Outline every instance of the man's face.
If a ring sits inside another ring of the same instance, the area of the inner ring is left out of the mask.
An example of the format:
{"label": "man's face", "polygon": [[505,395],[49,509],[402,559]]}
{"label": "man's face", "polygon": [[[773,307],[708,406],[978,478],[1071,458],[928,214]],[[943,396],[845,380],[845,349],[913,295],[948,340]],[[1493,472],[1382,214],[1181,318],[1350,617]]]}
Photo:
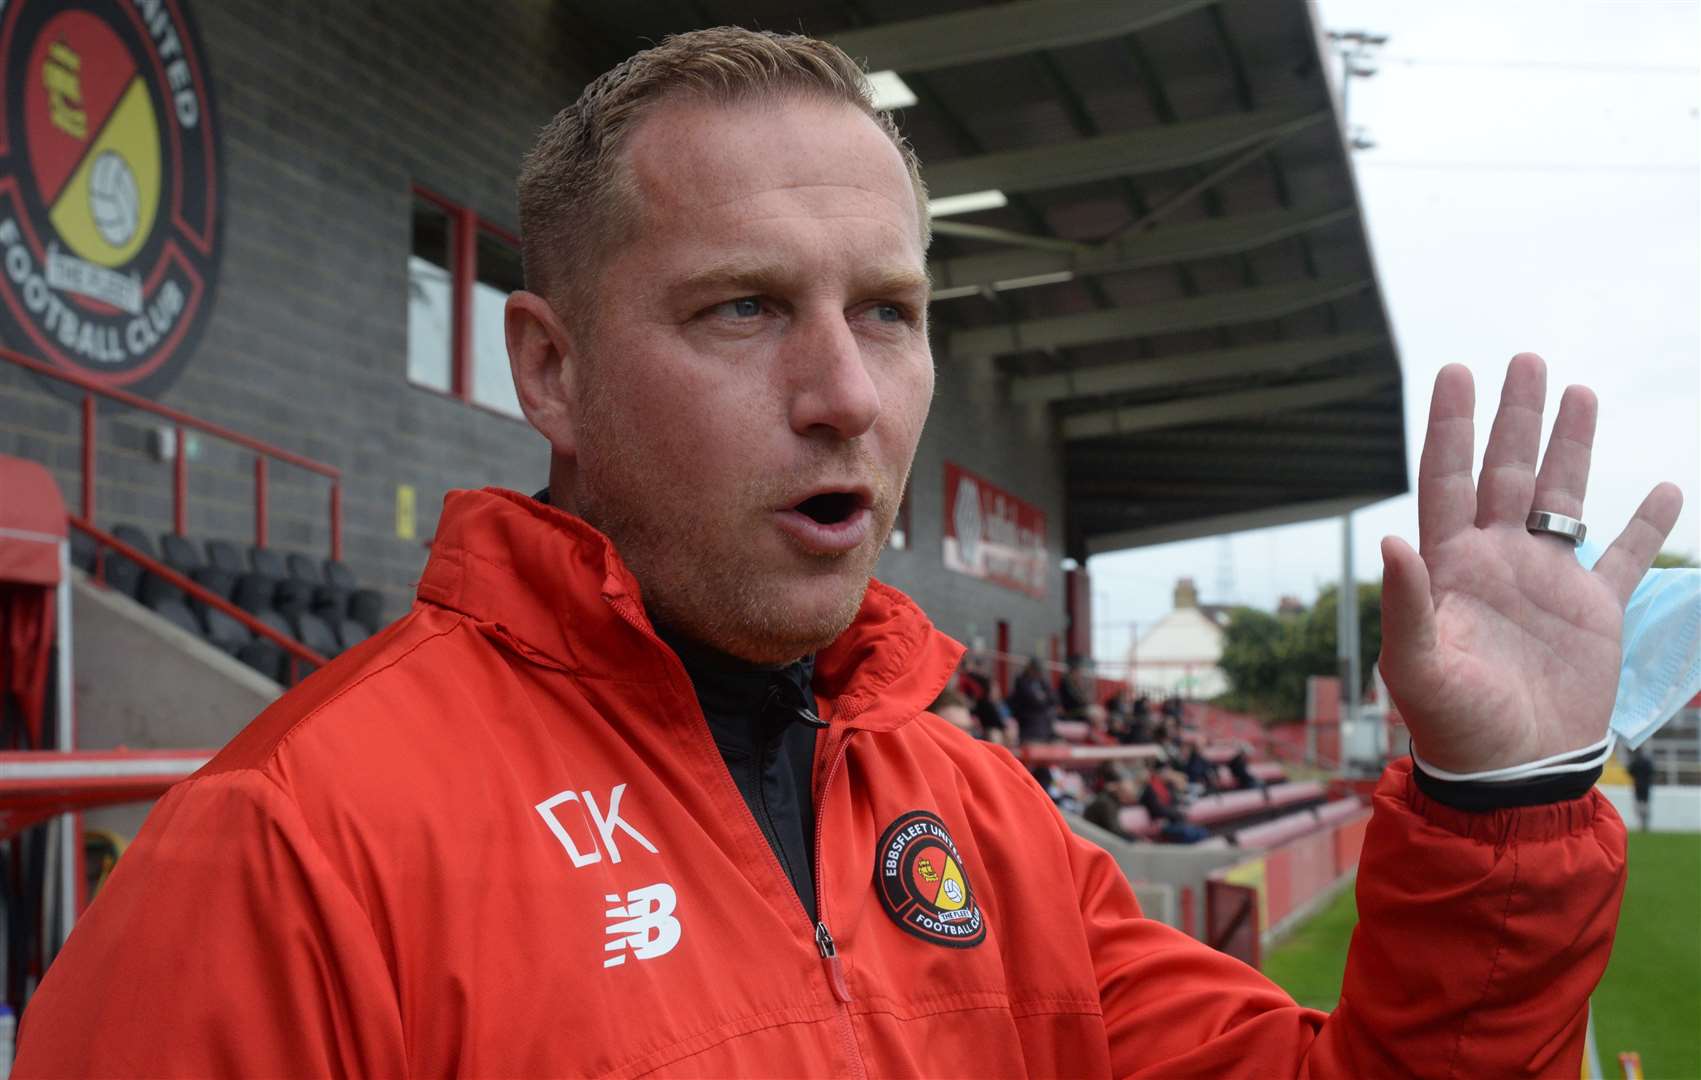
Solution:
{"label": "man's face", "polygon": [[932,395],[933,372],[925,325],[927,289],[916,202],[900,153],[870,120],[849,106],[802,99],[726,107],[686,102],[665,103],[640,123],[628,142],[627,161],[640,215],[635,234],[598,273],[594,330],[579,351],[573,507],[610,537],[638,580],[653,617],[700,641],[758,663],[786,662],[830,643],[852,620],[893,522]]}

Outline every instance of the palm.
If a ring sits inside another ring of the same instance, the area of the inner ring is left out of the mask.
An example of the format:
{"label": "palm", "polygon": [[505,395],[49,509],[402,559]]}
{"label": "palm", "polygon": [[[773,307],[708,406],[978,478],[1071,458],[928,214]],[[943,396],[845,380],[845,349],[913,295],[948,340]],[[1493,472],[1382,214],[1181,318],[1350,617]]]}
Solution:
{"label": "palm", "polygon": [[1581,518],[1595,418],[1594,395],[1579,386],[1566,391],[1540,473],[1536,471],[1546,367],[1534,356],[1519,356],[1510,368],[1479,484],[1472,484],[1472,385],[1465,369],[1450,366],[1438,377],[1418,485],[1422,557],[1396,539],[1383,541],[1386,567],[1382,669],[1391,694],[1424,757],[1444,769],[1469,772],[1521,763],[1586,746],[1603,736],[1617,691],[1623,606],[1676,519],[1682,498],[1671,484],[1655,488],[1625,531],[1592,571],[1582,568],[1568,540],[1525,531],[1524,520],[1532,507]]}

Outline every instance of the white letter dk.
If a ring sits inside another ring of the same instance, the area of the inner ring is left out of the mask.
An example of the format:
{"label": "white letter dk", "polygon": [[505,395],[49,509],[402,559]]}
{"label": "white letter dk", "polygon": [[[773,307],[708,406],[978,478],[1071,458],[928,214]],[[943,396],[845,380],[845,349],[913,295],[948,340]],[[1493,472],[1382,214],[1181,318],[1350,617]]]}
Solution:
{"label": "white letter dk", "polygon": [[582,801],[600,838],[602,848],[607,851],[611,863],[619,864],[622,858],[614,837],[615,829],[623,830],[651,854],[658,853],[656,847],[630,824],[619,816],[620,801],[627,785],[623,783],[614,787],[610,793],[608,812],[604,815],[590,791],[563,791],[537,804],[535,808],[547,826],[566,851],[576,868],[596,863],[602,859],[602,850],[580,853],[566,829],[553,812],[555,807],[563,803]]}

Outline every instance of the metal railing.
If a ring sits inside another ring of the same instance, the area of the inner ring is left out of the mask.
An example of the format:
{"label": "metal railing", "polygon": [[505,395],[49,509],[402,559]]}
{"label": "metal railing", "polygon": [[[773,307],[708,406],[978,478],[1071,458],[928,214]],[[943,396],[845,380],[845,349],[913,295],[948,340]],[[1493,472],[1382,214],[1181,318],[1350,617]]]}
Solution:
{"label": "metal railing", "polygon": [[95,521],[97,422],[96,395],[157,416],[174,424],[173,483],[173,532],[186,535],[188,511],[188,464],[184,431],[193,430],[254,452],[255,547],[267,547],[268,461],[278,461],[330,479],[329,503],[330,558],[340,561],[342,546],[341,470],[121,389],[104,386],[89,377],[64,370],[11,349],[0,347],[0,359],[35,373],[82,390],[81,407],[82,436],[80,517],[86,524]]}

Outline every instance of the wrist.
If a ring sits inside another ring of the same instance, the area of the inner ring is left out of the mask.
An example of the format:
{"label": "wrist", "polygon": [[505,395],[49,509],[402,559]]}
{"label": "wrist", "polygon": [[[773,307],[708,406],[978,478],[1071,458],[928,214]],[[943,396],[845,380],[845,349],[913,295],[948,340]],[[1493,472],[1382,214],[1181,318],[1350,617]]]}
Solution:
{"label": "wrist", "polygon": [[1603,767],[1597,764],[1588,770],[1530,777],[1511,781],[1447,781],[1430,776],[1415,760],[1411,778],[1422,793],[1436,802],[1455,809],[1473,813],[1482,813],[1565,802],[1584,796],[1600,777]]}

